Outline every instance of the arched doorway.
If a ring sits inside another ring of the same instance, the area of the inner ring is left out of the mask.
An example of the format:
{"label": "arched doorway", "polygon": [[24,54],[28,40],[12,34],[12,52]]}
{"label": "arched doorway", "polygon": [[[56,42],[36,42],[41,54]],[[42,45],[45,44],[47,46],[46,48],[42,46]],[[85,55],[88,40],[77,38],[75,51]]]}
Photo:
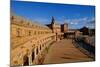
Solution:
{"label": "arched doorway", "polygon": [[26,54],[23,58],[23,64],[24,66],[28,66],[29,64],[29,59],[27,55]]}
{"label": "arched doorway", "polygon": [[32,63],[35,58],[35,53],[33,48],[32,53]]}

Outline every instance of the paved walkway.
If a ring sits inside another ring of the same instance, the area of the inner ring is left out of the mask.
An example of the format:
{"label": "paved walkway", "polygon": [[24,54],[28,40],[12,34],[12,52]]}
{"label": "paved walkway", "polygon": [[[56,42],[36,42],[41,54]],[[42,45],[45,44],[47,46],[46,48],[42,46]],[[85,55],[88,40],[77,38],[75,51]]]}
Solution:
{"label": "paved walkway", "polygon": [[68,39],[63,39],[65,40],[62,40],[53,44],[50,48],[47,55],[46,56],[43,64],[50,64],[63,63],[76,62],[89,61],[93,60],[91,59],[93,58],[90,58],[86,55],[84,54],[77,48],[72,44],[72,40],[70,39],[66,40]]}

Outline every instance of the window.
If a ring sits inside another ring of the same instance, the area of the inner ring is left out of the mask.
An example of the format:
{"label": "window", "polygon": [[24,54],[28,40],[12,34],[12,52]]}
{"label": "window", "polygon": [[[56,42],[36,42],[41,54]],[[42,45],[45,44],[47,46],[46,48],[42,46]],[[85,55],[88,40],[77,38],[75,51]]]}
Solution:
{"label": "window", "polygon": [[32,61],[33,61],[35,57],[34,50],[32,52]]}
{"label": "window", "polygon": [[11,20],[14,20],[14,16],[13,17],[12,15]]}
{"label": "window", "polygon": [[37,55],[38,53],[38,48],[37,46],[36,53]]}
{"label": "window", "polygon": [[40,46],[40,51],[41,49],[41,44]]}
{"label": "window", "polygon": [[34,31],[34,35],[36,35],[36,31]]}
{"label": "window", "polygon": [[44,47],[44,44],[42,44],[42,47]]}
{"label": "window", "polygon": [[29,31],[29,36],[31,36],[31,31]]}
{"label": "window", "polygon": [[38,32],[38,36],[40,34],[39,30]]}
{"label": "window", "polygon": [[17,28],[17,37],[21,36],[20,35],[20,28]]}

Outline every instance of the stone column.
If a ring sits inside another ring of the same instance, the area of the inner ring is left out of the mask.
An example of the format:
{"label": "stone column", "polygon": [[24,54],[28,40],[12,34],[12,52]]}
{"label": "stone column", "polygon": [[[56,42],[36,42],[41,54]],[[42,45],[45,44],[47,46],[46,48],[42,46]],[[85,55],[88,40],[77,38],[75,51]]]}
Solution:
{"label": "stone column", "polygon": [[29,66],[32,65],[32,53],[30,53],[29,58]]}

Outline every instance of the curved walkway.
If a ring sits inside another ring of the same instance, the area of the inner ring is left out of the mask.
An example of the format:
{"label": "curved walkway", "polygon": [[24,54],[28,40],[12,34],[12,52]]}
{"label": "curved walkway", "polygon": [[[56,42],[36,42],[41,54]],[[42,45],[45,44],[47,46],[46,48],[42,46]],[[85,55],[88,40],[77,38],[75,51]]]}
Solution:
{"label": "curved walkway", "polygon": [[46,56],[43,64],[51,64],[64,63],[77,62],[90,61],[94,60],[93,59],[88,57],[88,56],[83,53],[72,44],[72,40],[70,39],[64,39],[60,41],[53,44],[52,45],[49,50],[47,55]]}

